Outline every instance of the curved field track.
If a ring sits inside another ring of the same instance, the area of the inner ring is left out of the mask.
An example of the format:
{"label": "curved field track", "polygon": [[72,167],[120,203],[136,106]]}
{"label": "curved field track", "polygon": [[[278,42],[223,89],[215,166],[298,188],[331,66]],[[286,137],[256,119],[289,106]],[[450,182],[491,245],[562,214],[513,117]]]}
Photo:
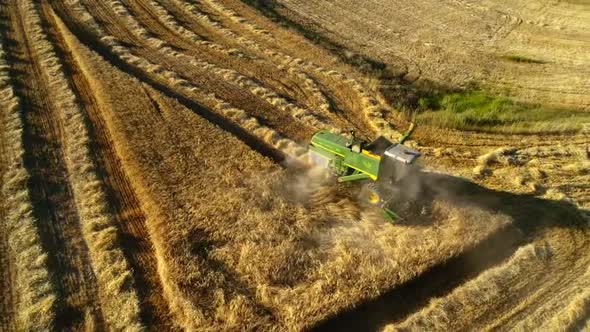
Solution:
{"label": "curved field track", "polygon": [[[512,1],[501,14],[491,0],[476,5],[468,1],[388,5],[378,16],[378,0],[360,6],[348,1],[124,0],[0,0],[1,34],[7,65],[0,64],[0,84],[14,87],[23,125],[10,135],[23,145],[23,188],[29,192],[32,209],[28,245],[38,236],[38,259],[22,268],[17,244],[13,229],[0,224],[0,330],[36,330],[23,322],[25,317],[42,317],[42,329],[69,330],[247,331],[358,330],[579,329],[588,323],[589,284],[590,138],[588,132],[546,135],[508,135],[419,127],[409,144],[423,151],[425,168],[405,189],[420,204],[400,204],[404,222],[391,224],[360,200],[360,185],[337,183],[307,162],[305,145],[318,129],[340,132],[352,129],[369,140],[381,134],[395,140],[407,125],[366,73],[367,56],[377,57],[395,77],[407,83],[418,78],[461,85],[471,80],[509,90],[523,99],[534,98],[560,106],[587,108],[587,57],[568,53],[578,39],[580,49],[586,48],[585,11],[571,16],[568,8],[585,8],[583,4],[559,3],[551,15],[547,6],[519,5]],[[2,189],[18,182],[12,175],[11,145],[0,140],[0,174]],[[43,285],[44,296],[32,296],[20,287],[28,272]],[[10,195],[1,191],[0,214],[3,221],[19,210]],[[550,28],[546,43],[555,58],[539,58],[535,50],[544,44],[539,35]],[[533,56],[540,63],[512,63],[503,55]],[[0,137],[9,137],[10,118],[1,116]],[[506,49],[516,41],[526,41],[522,49]],[[542,12],[543,22],[524,16]],[[385,18],[395,12],[404,20]],[[401,43],[389,43],[394,32]],[[529,84],[516,84],[523,76]],[[423,19],[420,10],[432,13]]]}

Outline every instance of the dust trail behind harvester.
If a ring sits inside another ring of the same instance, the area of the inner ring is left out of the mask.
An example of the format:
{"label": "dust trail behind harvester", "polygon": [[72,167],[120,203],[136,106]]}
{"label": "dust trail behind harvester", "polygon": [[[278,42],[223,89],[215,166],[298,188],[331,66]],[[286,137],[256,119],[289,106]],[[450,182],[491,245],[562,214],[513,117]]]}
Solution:
{"label": "dust trail behind harvester", "polygon": [[[349,291],[354,287],[346,283],[357,283],[356,291],[361,291],[366,302],[356,308],[371,307],[369,316],[364,308],[358,318],[354,309],[344,311],[321,323],[316,327],[341,328],[353,321],[363,320],[357,327],[361,329],[376,328],[395,315],[392,310],[402,313],[415,307],[411,303],[402,308],[393,302],[401,300],[395,294],[390,302],[384,294],[397,290],[411,289],[405,284],[423,274],[425,282],[435,277],[437,287],[418,286],[425,291],[410,302],[418,306],[432,295],[443,293],[464,278],[485,268],[488,264],[509,256],[520,237],[510,218],[500,213],[492,212],[476,203],[470,204],[460,197],[463,182],[457,178],[458,183],[448,180],[448,176],[423,171],[418,168],[404,169],[406,173],[396,189],[401,193],[394,204],[405,212],[404,219],[392,224],[385,221],[377,207],[367,205],[359,195],[363,187],[357,184],[349,185],[339,184],[315,165],[310,165],[307,171],[300,171],[291,177],[291,182],[287,187],[302,189],[300,197],[311,212],[321,218],[308,235],[308,240],[314,244],[314,251],[319,252],[317,270],[311,274],[345,276],[345,281],[339,279],[333,293],[337,297],[355,297]],[[457,271],[446,273],[445,262],[454,260],[458,263],[448,265],[448,269]],[[383,294],[385,300],[374,302],[370,299],[381,299]],[[318,278],[318,284],[327,282]],[[485,244],[477,250],[480,242]],[[438,268],[439,272],[429,272]]]}
{"label": "dust trail behind harvester", "polygon": [[326,168],[321,165],[312,162],[311,156],[307,153],[297,158],[288,158],[284,163],[288,173],[289,179],[283,189],[284,193],[286,197],[296,202],[301,203],[308,204],[313,197],[318,200],[318,193],[323,192],[333,186],[335,180]]}

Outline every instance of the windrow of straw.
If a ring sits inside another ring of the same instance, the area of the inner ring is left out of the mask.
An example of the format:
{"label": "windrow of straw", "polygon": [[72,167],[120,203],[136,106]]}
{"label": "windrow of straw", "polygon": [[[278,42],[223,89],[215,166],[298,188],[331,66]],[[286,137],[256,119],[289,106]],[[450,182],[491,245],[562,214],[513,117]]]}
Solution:
{"label": "windrow of straw", "polygon": [[241,74],[234,70],[221,68],[215,64],[205,61],[199,60],[182,52],[176,51],[164,41],[151,35],[145,27],[138,21],[134,17],[124,3],[118,0],[109,0],[108,3],[116,14],[129,26],[131,31],[141,40],[146,40],[148,44],[156,48],[163,54],[188,63],[201,70],[209,72],[223,80],[231,83],[239,87],[247,90],[252,94],[292,116],[295,120],[299,121],[303,124],[309,125],[317,129],[336,130],[328,124],[319,119],[308,109],[304,109],[290,102],[270,89]]}
{"label": "windrow of straw", "polygon": [[[96,98],[112,136],[115,149],[123,161],[123,165],[140,200],[146,215],[146,224],[157,260],[157,269],[166,300],[179,325],[188,330],[213,330],[229,319],[235,328],[240,324],[246,324],[240,318],[248,317],[250,324],[257,320],[250,312],[250,300],[241,296],[236,297],[224,294],[223,288],[214,288],[203,293],[215,291],[221,298],[217,308],[212,307],[202,308],[194,298],[198,296],[199,283],[226,283],[223,277],[213,279],[199,257],[187,258],[184,251],[177,248],[181,244],[191,246],[178,231],[183,227],[189,227],[186,219],[190,218],[191,212],[186,211],[180,199],[183,195],[170,196],[169,182],[176,179],[178,174],[172,172],[166,177],[161,177],[162,167],[168,167],[167,163],[153,164],[153,147],[144,146],[160,135],[168,135],[169,131],[165,130],[160,133],[144,128],[147,125],[161,125],[161,119],[151,120],[147,111],[151,104],[142,90],[142,84],[134,78],[120,73],[105,62],[96,54],[83,47],[57,17],[56,19],[70,50],[96,93]],[[125,85],[127,93],[133,92],[135,103],[127,103],[112,94],[116,81]],[[204,310],[210,311],[221,310],[221,307],[242,312],[235,317],[222,317],[217,321],[205,316]],[[196,291],[192,294],[187,292],[186,280],[193,280],[196,274],[204,277],[191,286]],[[128,125],[122,121],[131,120],[139,116],[143,120],[130,133]],[[158,151],[174,149],[177,153],[177,146],[161,146]],[[183,178],[193,178],[194,169],[182,174]],[[213,128],[200,128],[208,136],[213,134]],[[178,160],[175,168],[186,165],[187,160]],[[196,243],[207,240],[195,238],[190,240]],[[186,270],[179,271],[179,266],[185,266]],[[162,106],[164,114],[168,112],[166,107]],[[175,191],[184,192],[182,186]],[[195,163],[192,168],[198,168],[199,163]],[[191,145],[195,149],[202,149],[198,146]],[[200,300],[210,301],[209,297]],[[192,132],[192,136],[201,131]],[[212,166],[209,171],[217,169]]]}
{"label": "windrow of straw", "polygon": [[17,297],[15,306],[12,311],[16,313],[17,328],[24,331],[34,331],[51,330],[55,319],[55,305],[56,297],[47,266],[47,256],[42,247],[27,184],[29,176],[24,164],[23,129],[22,110],[10,82],[9,64],[6,62],[2,39],[0,41],[0,119],[3,132],[2,139],[5,149],[2,162],[6,163],[6,170],[0,181],[0,195],[5,211],[5,219],[0,226],[0,232],[5,232],[8,238],[9,250],[8,255],[13,256],[15,275],[13,287]]}
{"label": "windrow of straw", "polygon": [[41,69],[49,91],[53,98],[50,102],[63,128],[64,157],[81,223],[82,234],[89,249],[92,267],[97,277],[103,313],[106,321],[112,328],[119,330],[124,329],[137,330],[141,329],[139,318],[139,304],[133,285],[132,273],[121,250],[118,246],[117,232],[108,209],[102,186],[95,172],[95,165],[91,158],[89,137],[85,118],[75,98],[58,57],[43,28],[37,5],[30,0],[20,2],[27,37],[32,48],[33,54]]}
{"label": "windrow of straw", "polygon": [[[195,96],[200,100],[205,103],[217,112],[228,118],[267,144],[288,155],[294,157],[298,157],[304,154],[305,150],[292,140],[283,137],[274,130],[261,124],[257,119],[249,115],[243,110],[234,107],[217,96],[213,93],[206,93],[200,88],[194,85],[176,73],[165,69],[161,66],[141,57],[135,55],[127,48],[118,42],[116,38],[107,34],[102,27],[97,24],[94,20],[90,21],[87,10],[78,0],[71,0],[70,4],[73,11],[88,19],[87,23],[101,39],[119,58],[127,63],[148,73],[164,83],[173,87],[189,96]],[[121,7],[117,7],[119,12]]]}
{"label": "windrow of straw", "polygon": [[[232,70],[219,68],[210,63],[203,61],[199,61],[191,57],[191,63],[200,68],[209,69],[213,70],[216,74],[224,77],[235,84],[248,89],[255,95],[267,101],[282,110],[291,114],[297,119],[302,119],[305,123],[314,125],[316,128],[331,129],[325,127],[329,126],[316,118],[311,111],[303,109],[278,96],[275,92],[258,84],[254,81]],[[209,47],[215,46],[214,49],[223,52],[225,56],[242,58],[244,55],[238,49],[228,49],[223,46],[208,41],[204,41],[192,31],[183,26],[170,14],[166,8],[157,2],[152,0],[148,0],[150,5],[158,15],[161,22],[169,28],[185,38],[200,45],[206,44]],[[330,114],[330,104],[327,99],[314,80],[302,71],[293,66],[288,66],[287,72],[300,80],[303,84],[304,91],[310,100],[314,101],[314,107],[316,107],[324,114]],[[254,55],[248,54],[254,60],[259,61],[263,60]]]}
{"label": "windrow of straw", "polygon": [[[148,0],[150,5],[158,15],[162,23],[167,27],[187,39],[198,44],[215,50],[221,52],[226,56],[232,57],[243,58],[244,54],[240,51],[234,48],[229,49],[219,44],[208,41],[201,40],[201,38],[191,30],[187,29],[172,16],[168,10],[157,2],[152,0]],[[330,114],[331,110],[330,103],[315,81],[304,72],[293,66],[287,66],[287,72],[302,81],[305,92],[314,103],[313,106],[320,110],[323,114]],[[264,61],[252,54],[247,55],[255,61]],[[282,69],[283,65],[279,64],[277,68]]]}
{"label": "windrow of straw", "polygon": [[[392,127],[390,123],[384,118],[384,113],[388,112],[371,93],[368,89],[364,87],[356,80],[348,77],[342,73],[334,70],[329,70],[319,66],[310,61],[306,61],[298,58],[294,58],[286,54],[277,51],[265,49],[247,38],[236,34],[232,31],[222,26],[220,23],[214,22],[206,15],[201,13],[193,0],[181,3],[177,0],[173,0],[179,3],[186,11],[192,14],[203,23],[215,28],[228,37],[239,42],[243,45],[262,53],[272,58],[279,58],[283,66],[292,67],[297,67],[303,70],[316,73],[337,82],[347,84],[360,102],[360,111],[374,131],[382,135],[393,139],[397,139],[400,133]],[[248,28],[249,23],[217,2],[213,1],[205,1],[212,9],[216,10],[219,14],[228,16],[234,21]]]}
{"label": "windrow of straw", "polygon": [[262,55],[271,60],[273,60],[277,67],[285,68],[302,82],[304,87],[311,97],[315,102],[315,106],[324,116],[329,117],[333,111],[328,100],[318,86],[318,83],[309,75],[305,72],[311,73],[322,74],[328,78],[334,79],[335,76],[329,76],[330,71],[314,64],[288,55],[275,50],[268,49],[259,45],[255,42],[241,35],[235,33],[221,24],[213,20],[208,16],[200,11],[195,3],[191,1],[184,2],[173,0],[177,6],[183,9],[185,13],[192,17],[201,24],[217,32],[229,40],[236,42],[250,50]]}
{"label": "windrow of straw", "polygon": [[158,15],[158,19],[168,28],[177,33],[187,40],[189,40],[194,43],[201,46],[206,47],[212,50],[219,52],[225,56],[234,57],[243,57],[243,54],[238,50],[233,48],[229,49],[219,44],[205,40],[191,30],[186,28],[172,16],[168,10],[158,2],[152,0],[148,0],[149,5],[153,8],[154,12]]}
{"label": "windrow of straw", "polygon": [[250,22],[243,17],[239,15],[234,11],[224,6],[220,2],[213,0],[204,0],[203,2],[212,8],[216,9],[219,12],[223,13],[226,17],[230,18],[233,22],[237,23],[251,31],[257,34],[270,39],[274,41],[273,35],[268,31],[261,28]]}

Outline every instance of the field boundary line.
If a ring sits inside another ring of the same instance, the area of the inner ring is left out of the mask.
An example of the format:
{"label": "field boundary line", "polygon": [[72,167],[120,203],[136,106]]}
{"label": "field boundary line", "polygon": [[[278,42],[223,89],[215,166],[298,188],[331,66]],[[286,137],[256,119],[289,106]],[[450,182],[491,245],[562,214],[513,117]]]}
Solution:
{"label": "field boundary line", "polygon": [[6,219],[2,227],[7,233],[10,253],[16,263],[16,281],[15,286],[18,299],[14,309],[17,327],[25,331],[31,331],[52,330],[55,318],[56,293],[52,284],[47,264],[47,256],[44,252],[33,212],[33,208],[29,193],[28,186],[29,175],[24,164],[23,129],[22,111],[19,100],[15,94],[10,82],[9,65],[6,61],[3,47],[3,41],[0,37],[0,104],[2,121],[6,127],[4,135],[7,169],[2,179],[0,188],[6,211]]}
{"label": "field boundary line", "polygon": [[49,90],[55,98],[52,103],[63,127],[64,133],[64,155],[77,209],[80,217],[82,233],[89,248],[89,253],[92,267],[97,277],[102,311],[109,326],[116,329],[138,330],[142,329],[139,318],[139,303],[133,287],[131,272],[122,251],[118,248],[117,231],[108,210],[102,186],[95,172],[95,166],[90,156],[88,136],[85,120],[64,74],[62,65],[44,31],[38,7],[30,0],[25,0],[21,4],[27,35],[40,65]]}

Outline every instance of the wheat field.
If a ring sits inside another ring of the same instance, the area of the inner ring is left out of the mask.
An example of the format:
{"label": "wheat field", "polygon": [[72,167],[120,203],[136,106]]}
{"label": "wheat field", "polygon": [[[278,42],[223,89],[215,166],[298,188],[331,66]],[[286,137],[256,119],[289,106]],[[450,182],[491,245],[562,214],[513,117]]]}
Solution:
{"label": "wheat field", "polygon": [[[338,184],[324,171],[308,163],[307,143],[318,129],[341,134],[353,128],[361,137],[397,139],[409,124],[412,101],[424,86],[444,83],[464,87],[470,79],[523,101],[534,100],[558,107],[572,107],[581,114],[588,111],[587,53],[578,53],[590,43],[583,29],[590,11],[585,1],[559,3],[552,13],[536,0],[527,5],[511,0],[502,16],[486,12],[503,6],[497,2],[444,1],[435,5],[444,16],[421,27],[420,34],[405,34],[387,17],[401,3],[372,0],[357,11],[351,1],[119,0],[0,0],[0,286],[0,331],[183,331],[256,331],[539,330],[568,331],[588,329],[590,322],[590,132],[581,124],[581,130],[501,134],[483,130],[465,131],[421,123],[409,144],[423,152],[422,171],[416,181],[424,189],[422,212],[391,224],[359,198],[358,184]],[[484,45],[505,58],[487,58],[479,65],[459,51],[461,43],[451,43],[442,51],[423,49],[440,46],[401,47],[430,38],[446,42],[458,36],[475,45]],[[420,1],[397,12],[402,22],[418,24],[434,18],[425,14],[432,1]],[[547,40],[553,51],[551,57],[538,57],[544,27],[552,31]],[[482,29],[462,34],[459,26],[465,22]],[[489,25],[484,29],[471,15],[480,15]],[[450,57],[441,70],[434,69],[444,56]],[[526,39],[521,49],[504,47]],[[544,11],[542,19],[529,18],[535,11]],[[404,43],[387,46],[393,35]],[[486,42],[479,34],[485,33],[494,30]]]}

